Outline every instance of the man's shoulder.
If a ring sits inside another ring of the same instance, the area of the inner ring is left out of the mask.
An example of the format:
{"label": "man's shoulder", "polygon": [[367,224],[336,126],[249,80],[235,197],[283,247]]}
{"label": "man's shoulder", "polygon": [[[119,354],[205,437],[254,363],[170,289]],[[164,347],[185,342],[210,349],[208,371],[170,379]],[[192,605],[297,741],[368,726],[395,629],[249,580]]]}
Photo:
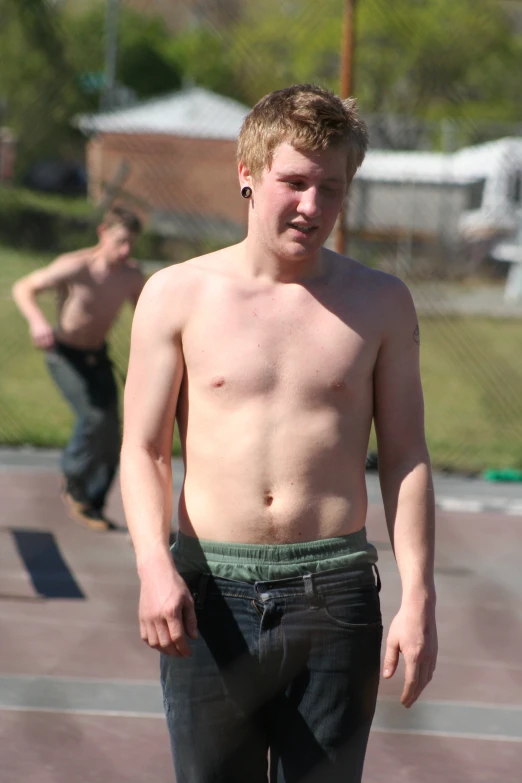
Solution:
{"label": "man's shoulder", "polygon": [[195,294],[209,284],[216,274],[224,271],[230,254],[229,248],[192,258],[186,261],[170,265],[156,272],[148,280],[156,289],[167,290],[176,297],[183,296],[189,293]]}
{"label": "man's shoulder", "polygon": [[92,254],[92,249],[84,249],[77,251],[64,253],[55,258],[51,263],[39,269],[34,273],[42,283],[48,287],[65,287],[81,280],[84,273],[84,270],[88,268]]}
{"label": "man's shoulder", "polygon": [[72,269],[80,269],[88,265],[93,260],[94,248],[84,248],[74,251],[67,252],[60,255],[56,258],[54,263],[58,263],[61,265],[70,267]]}
{"label": "man's shoulder", "polygon": [[[187,261],[173,264],[155,272],[147,280],[142,291],[137,307],[140,317],[146,321],[162,322],[168,332],[177,331],[182,332],[198,309],[198,305],[212,275],[208,273],[211,268],[205,265],[208,260],[207,255]],[[207,260],[202,265],[202,259]]]}
{"label": "man's shoulder", "polygon": [[372,289],[379,290],[383,288],[390,290],[398,286],[405,286],[401,279],[387,272],[384,272],[347,256],[343,256],[338,253],[330,252],[330,256],[338,273],[343,274],[346,284],[352,284],[365,285]]}
{"label": "man's shoulder", "polygon": [[340,286],[364,295],[372,300],[376,299],[399,299],[410,296],[408,287],[401,279],[394,275],[371,267],[345,256],[335,253],[333,260]]}
{"label": "man's shoulder", "polygon": [[170,293],[185,291],[187,287],[192,287],[198,283],[198,268],[190,261],[185,261],[166,266],[152,274],[149,278],[147,283],[147,287],[156,289],[158,292],[163,291],[167,291]]}
{"label": "man's shoulder", "polygon": [[188,305],[193,307],[205,282],[205,276],[195,263],[191,261],[185,261],[165,267],[153,273],[146,282],[142,294],[142,300],[154,303],[156,307],[162,310],[167,309],[171,312],[182,313]]}

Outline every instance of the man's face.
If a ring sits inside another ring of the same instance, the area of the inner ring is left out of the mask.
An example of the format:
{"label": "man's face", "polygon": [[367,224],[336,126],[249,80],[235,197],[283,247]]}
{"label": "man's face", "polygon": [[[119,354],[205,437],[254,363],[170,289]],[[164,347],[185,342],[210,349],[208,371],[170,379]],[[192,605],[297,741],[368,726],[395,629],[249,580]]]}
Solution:
{"label": "man's face", "polygon": [[256,221],[257,234],[272,252],[284,259],[297,261],[312,257],[318,252],[332,230],[343,204],[347,185],[346,165],[348,156],[344,147],[335,147],[325,151],[311,152],[301,152],[285,141],[276,148],[270,170],[265,170],[259,179],[254,182],[254,208],[250,217]]}
{"label": "man's face", "polygon": [[104,255],[108,262],[113,263],[123,262],[127,260],[131,254],[134,243],[136,239],[136,235],[123,226],[118,224],[108,227],[102,226],[100,229],[100,242]]}

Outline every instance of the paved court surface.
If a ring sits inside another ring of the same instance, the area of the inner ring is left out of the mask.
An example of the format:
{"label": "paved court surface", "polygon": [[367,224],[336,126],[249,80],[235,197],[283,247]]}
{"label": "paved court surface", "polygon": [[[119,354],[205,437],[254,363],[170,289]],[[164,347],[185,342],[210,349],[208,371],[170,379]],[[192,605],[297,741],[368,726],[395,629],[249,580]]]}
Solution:
{"label": "paved court surface", "polygon": [[[0,451],[0,780],[4,783],[124,783],[173,783],[173,776],[157,678],[158,658],[139,639],[136,620],[138,588],[132,551],[124,531],[105,534],[86,532],[67,520],[59,502],[56,455]],[[452,503],[439,503],[437,572],[440,655],[436,677],[420,703],[408,712],[399,705],[400,677],[383,684],[367,758],[364,783],[515,783],[522,778],[522,518],[516,514],[522,500],[521,485],[493,485],[441,477],[437,481],[439,497]],[[387,538],[375,477],[369,476],[369,536],[379,547],[384,621],[387,628],[399,601],[399,579]],[[116,487],[111,497],[110,512],[123,525],[121,502]],[[176,493],[182,477],[180,465],[175,462]]]}

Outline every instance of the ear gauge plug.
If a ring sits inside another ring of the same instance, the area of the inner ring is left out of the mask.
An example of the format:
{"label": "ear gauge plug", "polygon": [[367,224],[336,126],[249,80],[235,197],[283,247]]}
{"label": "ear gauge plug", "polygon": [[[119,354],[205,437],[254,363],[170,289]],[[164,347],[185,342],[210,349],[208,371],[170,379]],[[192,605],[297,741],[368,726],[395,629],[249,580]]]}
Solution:
{"label": "ear gauge plug", "polygon": [[241,196],[245,199],[250,199],[253,193],[252,188],[248,186],[244,186],[241,190]]}

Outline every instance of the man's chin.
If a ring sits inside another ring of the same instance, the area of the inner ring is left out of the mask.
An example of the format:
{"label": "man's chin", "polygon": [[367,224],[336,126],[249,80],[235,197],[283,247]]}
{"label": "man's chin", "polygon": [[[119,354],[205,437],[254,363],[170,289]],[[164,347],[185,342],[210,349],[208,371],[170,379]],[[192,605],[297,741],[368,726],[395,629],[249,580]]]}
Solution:
{"label": "man's chin", "polygon": [[297,260],[302,260],[317,255],[321,248],[322,244],[316,241],[303,241],[293,239],[293,240],[285,242],[283,246],[284,250],[284,256],[293,257]]}

